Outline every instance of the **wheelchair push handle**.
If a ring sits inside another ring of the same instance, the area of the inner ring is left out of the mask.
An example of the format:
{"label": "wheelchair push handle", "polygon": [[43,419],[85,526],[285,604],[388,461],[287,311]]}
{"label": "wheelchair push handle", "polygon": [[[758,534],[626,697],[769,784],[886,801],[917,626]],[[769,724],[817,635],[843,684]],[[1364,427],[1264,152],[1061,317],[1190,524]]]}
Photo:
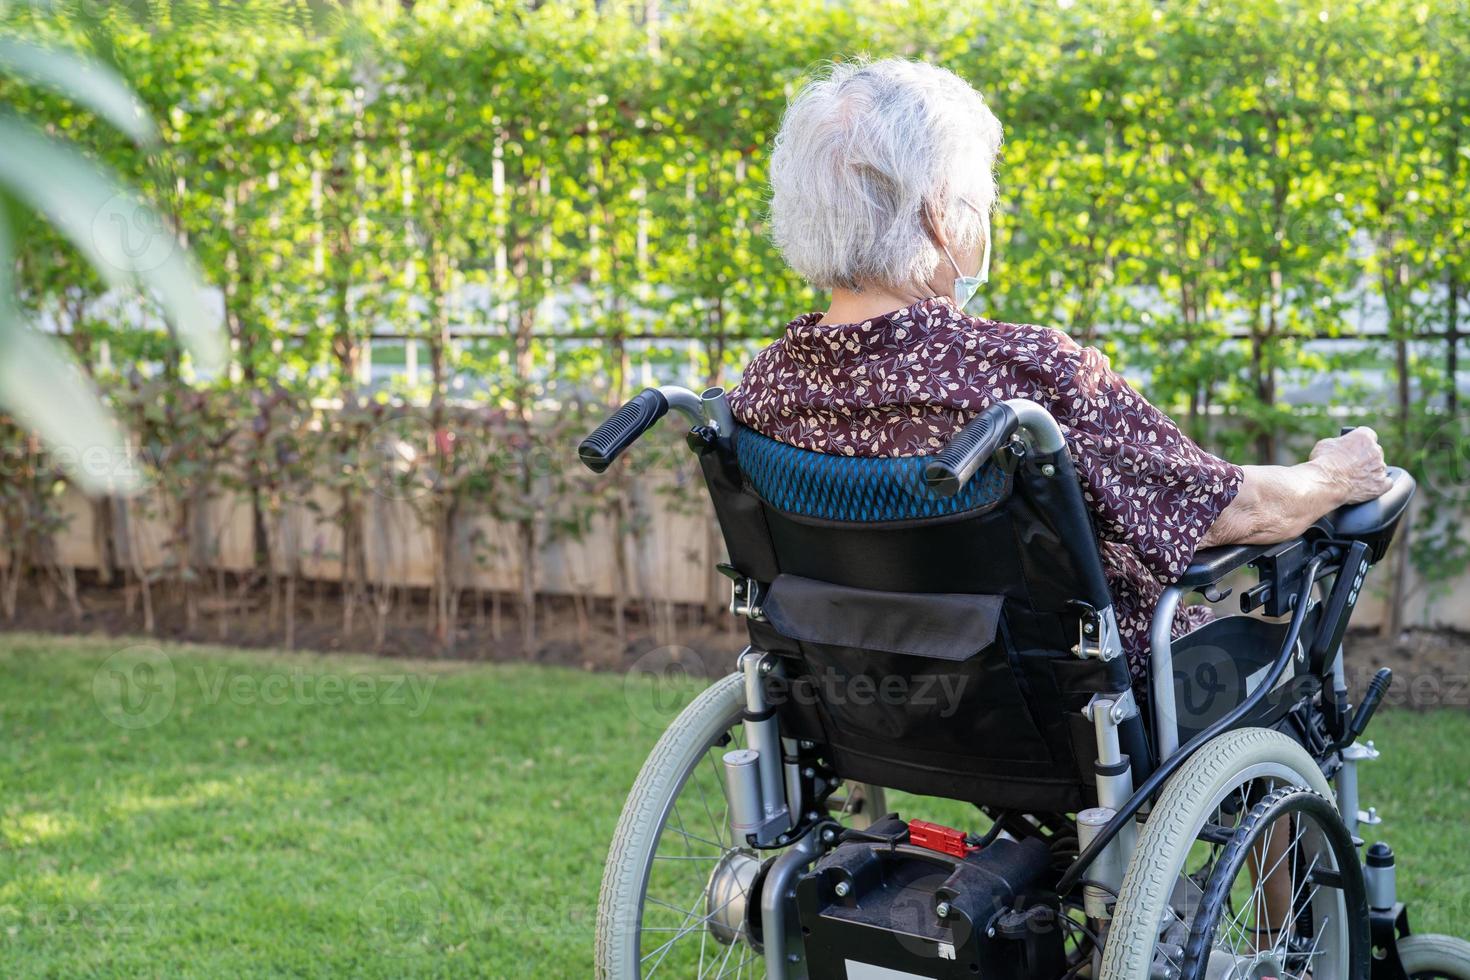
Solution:
{"label": "wheelchair push handle", "polygon": [[631,445],[666,414],[669,408],[668,399],[657,388],[646,388],[622,406],[583,441],[578,448],[578,457],[594,473],[602,473]]}
{"label": "wheelchair push handle", "polygon": [[1018,415],[1010,405],[999,401],[967,423],[924,467],[924,479],[927,486],[939,496],[950,497],[958,493],[981,466],[998,450],[1010,440],[1018,425]]}
{"label": "wheelchair push handle", "polygon": [[615,460],[672,409],[686,417],[692,426],[708,426],[719,436],[729,436],[734,430],[734,421],[722,388],[712,387],[699,394],[678,385],[667,385],[657,388],[646,388],[622,406],[579,445],[578,456],[584,464],[595,473],[604,473]]}

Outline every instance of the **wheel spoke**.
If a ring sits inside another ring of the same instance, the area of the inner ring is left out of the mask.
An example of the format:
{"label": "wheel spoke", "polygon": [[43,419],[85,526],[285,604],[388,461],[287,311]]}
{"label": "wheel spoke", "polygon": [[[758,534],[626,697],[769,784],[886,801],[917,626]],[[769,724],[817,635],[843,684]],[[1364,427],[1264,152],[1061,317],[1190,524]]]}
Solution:
{"label": "wheel spoke", "polygon": [[721,860],[724,855],[655,855],[653,860],[670,861],[712,861],[717,862]]}
{"label": "wheel spoke", "polygon": [[[717,753],[718,741],[692,765],[681,796],[671,805],[657,842],[644,895],[646,911],[663,911],[665,922],[645,921],[639,931],[651,941],[640,953],[641,973],[648,978],[675,961],[683,965],[672,967],[677,974],[713,977],[738,974],[753,957],[753,950],[740,938],[722,948],[711,946],[710,922],[734,902],[750,900],[746,883],[736,878],[726,900],[717,907],[706,908],[708,877],[735,850],[728,838],[728,806]],[[741,731],[737,724],[723,748],[739,748]],[[693,935],[699,934],[697,965],[689,960],[694,956]],[[718,791],[718,804],[708,783],[712,778]],[[688,947],[687,954],[674,955],[675,948]],[[661,867],[667,870],[661,875],[654,873]]]}
{"label": "wheel spoke", "polygon": [[1232,971],[1302,980],[1340,971],[1347,940],[1342,930],[1347,905],[1343,890],[1348,879],[1337,871],[1340,866],[1341,833],[1335,837],[1325,822],[1336,814],[1298,788],[1285,786],[1267,793],[1242,817],[1205,886],[1204,902],[1191,928],[1182,970],[1192,976],[1213,953],[1225,955]]}
{"label": "wheel spoke", "polygon": [[648,895],[647,901],[663,906],[685,915],[685,920],[681,925],[677,934],[659,947],[645,955],[640,959],[645,960],[670,946],[684,936],[691,934],[695,931],[708,932],[702,928],[717,912],[721,911],[734,900],[734,895],[725,902],[701,916],[696,909],[687,911]]}

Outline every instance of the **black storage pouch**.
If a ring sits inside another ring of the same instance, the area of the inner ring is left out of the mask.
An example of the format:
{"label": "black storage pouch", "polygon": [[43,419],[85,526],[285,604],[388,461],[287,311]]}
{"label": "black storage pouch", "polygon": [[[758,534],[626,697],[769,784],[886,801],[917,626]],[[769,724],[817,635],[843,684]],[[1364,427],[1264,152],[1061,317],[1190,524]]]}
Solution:
{"label": "black storage pouch", "polygon": [[839,768],[847,777],[914,792],[1010,805],[1026,800],[1076,801],[1077,795],[1069,758],[1063,757],[1038,724],[1013,644],[1009,640],[1002,597],[989,595],[901,593],[856,589],[785,574],[777,577],[762,603],[766,626],[797,646],[799,660],[788,664],[790,675],[771,695],[783,717],[808,730],[814,711]]}

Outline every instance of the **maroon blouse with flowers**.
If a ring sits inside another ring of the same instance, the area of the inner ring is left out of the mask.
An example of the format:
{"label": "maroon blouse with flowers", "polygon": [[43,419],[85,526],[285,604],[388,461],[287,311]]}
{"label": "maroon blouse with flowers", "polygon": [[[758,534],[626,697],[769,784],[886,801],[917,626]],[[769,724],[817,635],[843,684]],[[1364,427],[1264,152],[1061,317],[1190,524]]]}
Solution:
{"label": "maroon blouse with flowers", "polygon": [[[1081,347],[1057,329],[1002,323],[965,316],[947,299],[932,299],[863,323],[819,325],[820,313],[805,314],[790,323],[783,336],[754,357],[729,400],[740,422],[781,442],[818,452],[863,456],[927,455],[937,451],[959,426],[997,400],[1024,396],[1046,407],[1062,426],[1098,534],[1102,559],[1115,601],[1123,643],[1134,677],[1141,677],[1146,664],[1152,611],[1164,587],[1185,571],[1202,536],[1240,490],[1241,469],[1202,450],[1115,372],[1098,350]],[[1209,620],[1207,607],[1183,607],[1175,619],[1176,636]]]}

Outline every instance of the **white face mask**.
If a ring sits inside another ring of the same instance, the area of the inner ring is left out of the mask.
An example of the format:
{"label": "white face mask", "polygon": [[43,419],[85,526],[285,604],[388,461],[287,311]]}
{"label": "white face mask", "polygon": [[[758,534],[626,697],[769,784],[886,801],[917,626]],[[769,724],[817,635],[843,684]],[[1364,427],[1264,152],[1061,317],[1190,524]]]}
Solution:
{"label": "white face mask", "polygon": [[963,311],[982,285],[988,281],[991,252],[991,227],[988,213],[981,211],[981,215],[984,243],[980,270],[976,276],[964,276],[946,245],[942,247],[956,273],[953,289],[954,299],[959,309]]}

